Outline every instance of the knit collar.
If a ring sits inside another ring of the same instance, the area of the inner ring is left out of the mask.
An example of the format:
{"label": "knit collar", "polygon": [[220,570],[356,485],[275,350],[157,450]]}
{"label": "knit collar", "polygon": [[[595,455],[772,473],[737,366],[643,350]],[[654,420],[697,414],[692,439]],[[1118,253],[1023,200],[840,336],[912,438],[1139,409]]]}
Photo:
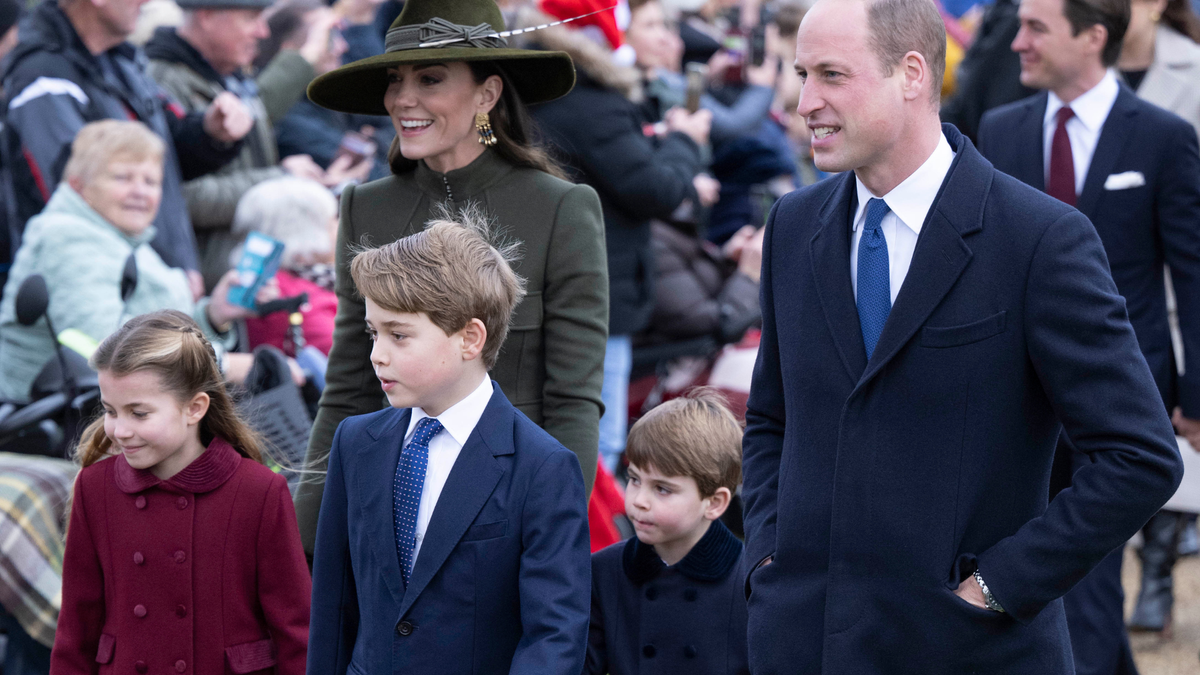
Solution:
{"label": "knit collar", "polygon": [[200,456],[174,476],[165,481],[159,479],[148,470],[136,469],[130,466],[123,456],[114,457],[115,480],[118,488],[123,492],[133,494],[161,485],[166,485],[181,491],[193,493],[205,493],[216,489],[234,475],[241,461],[241,455],[224,439],[214,438]]}
{"label": "knit collar", "polygon": [[[717,520],[712,523],[705,534],[686,556],[673,567],[682,574],[695,581],[712,582],[723,580],[735,566],[744,546],[721,521]],[[641,543],[635,536],[626,542],[622,557],[623,569],[630,580],[639,585],[652,579],[668,567],[658,555],[652,546]]]}
{"label": "knit collar", "polygon": [[466,166],[443,174],[430,169],[423,160],[418,162],[414,175],[419,187],[440,202],[448,199],[454,202],[462,202],[473,197],[493,185],[510,172],[513,167],[494,150],[488,149]]}

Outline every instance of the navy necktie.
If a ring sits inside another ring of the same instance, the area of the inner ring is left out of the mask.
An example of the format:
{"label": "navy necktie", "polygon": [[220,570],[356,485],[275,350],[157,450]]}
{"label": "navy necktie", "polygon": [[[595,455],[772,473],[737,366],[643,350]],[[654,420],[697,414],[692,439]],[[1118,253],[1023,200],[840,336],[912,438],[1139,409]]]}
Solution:
{"label": "navy necktie", "polygon": [[436,418],[426,417],[418,422],[408,445],[403,448],[397,467],[394,482],[393,510],[396,545],[403,580],[406,587],[412,571],[415,546],[415,530],[428,461],[429,443],[444,427]]}
{"label": "navy necktie", "polygon": [[857,277],[857,306],[867,359],[870,360],[891,309],[890,272],[887,244],[881,228],[882,219],[890,210],[883,199],[873,198],[868,201],[864,227],[858,250]]}

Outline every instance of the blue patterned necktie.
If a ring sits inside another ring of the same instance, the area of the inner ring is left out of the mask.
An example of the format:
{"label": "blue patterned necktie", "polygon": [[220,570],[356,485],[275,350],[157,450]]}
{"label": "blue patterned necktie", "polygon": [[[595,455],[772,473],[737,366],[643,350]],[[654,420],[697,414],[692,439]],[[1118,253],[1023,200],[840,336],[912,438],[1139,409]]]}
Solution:
{"label": "blue patterned necktie", "polygon": [[870,360],[891,309],[890,280],[890,270],[887,243],[881,228],[882,219],[890,210],[883,199],[873,198],[868,201],[866,218],[858,250],[857,279],[857,305],[866,354]]}
{"label": "blue patterned necktie", "polygon": [[418,422],[408,445],[402,450],[395,474],[393,504],[394,527],[397,550],[403,580],[406,587],[412,571],[417,519],[427,469],[430,440],[444,428],[436,418],[426,417]]}

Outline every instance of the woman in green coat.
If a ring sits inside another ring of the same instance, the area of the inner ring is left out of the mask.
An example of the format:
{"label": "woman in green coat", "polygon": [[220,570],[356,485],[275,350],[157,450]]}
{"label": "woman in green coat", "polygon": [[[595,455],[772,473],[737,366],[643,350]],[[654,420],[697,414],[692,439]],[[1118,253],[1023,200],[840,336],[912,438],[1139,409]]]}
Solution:
{"label": "woman in green coat", "polygon": [[[545,152],[531,142],[530,122],[523,105],[558,98],[574,85],[574,68],[567,54],[510,49],[497,33],[506,29],[494,0],[409,0],[387,34],[385,54],[354,62],[315,79],[308,91],[313,103],[342,112],[390,116],[398,134],[390,154],[392,176],[345,191],[342,196],[337,261],[338,312],[325,389],[310,440],[308,465],[323,470],[335,429],[345,417],[377,411],[387,405],[369,360],[372,345],[365,331],[364,306],[347,271],[356,246],[380,246],[419,231],[442,203],[453,209],[480,206],[506,240],[521,242],[521,257],[514,270],[526,280],[527,295],[514,312],[511,330],[491,375],[513,404],[578,456],[589,490],[596,464],[608,307],[603,221],[599,199],[591,188],[567,182]],[[303,484],[295,500],[305,550],[312,551],[322,487],[318,480]]]}

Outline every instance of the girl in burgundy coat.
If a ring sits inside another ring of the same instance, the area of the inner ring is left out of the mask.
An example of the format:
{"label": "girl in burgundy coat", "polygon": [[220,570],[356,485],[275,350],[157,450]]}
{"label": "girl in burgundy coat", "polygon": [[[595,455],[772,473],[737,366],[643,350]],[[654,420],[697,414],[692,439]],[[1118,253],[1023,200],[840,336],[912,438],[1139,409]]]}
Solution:
{"label": "girl in burgundy coat", "polygon": [[286,480],[262,466],[258,439],[238,417],[222,381],[215,354],[192,318],[170,309],[134,318],[102,343],[91,360],[99,374],[104,414],[86,430],[77,453],[82,469],[76,482],[66,543],[61,611],[51,662],[52,675],[115,673],[201,675],[264,673],[303,675],[306,658],[311,585]]}

